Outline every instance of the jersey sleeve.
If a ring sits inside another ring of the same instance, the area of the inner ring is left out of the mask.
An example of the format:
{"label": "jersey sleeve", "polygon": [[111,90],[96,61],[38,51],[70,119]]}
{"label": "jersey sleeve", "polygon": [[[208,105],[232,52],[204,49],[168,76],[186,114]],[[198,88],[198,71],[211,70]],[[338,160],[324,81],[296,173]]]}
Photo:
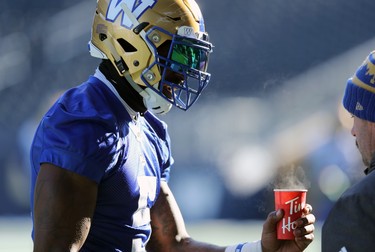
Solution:
{"label": "jersey sleeve", "polygon": [[110,120],[106,120],[105,115],[99,115],[95,113],[80,113],[69,111],[63,104],[57,103],[50,112],[46,115],[41,124],[41,131],[42,129],[41,140],[42,150],[40,154],[39,163],[47,162],[63,168],[69,170],[93,180],[99,182],[107,170],[112,168],[117,159],[119,152],[116,148],[119,137],[111,127]]}

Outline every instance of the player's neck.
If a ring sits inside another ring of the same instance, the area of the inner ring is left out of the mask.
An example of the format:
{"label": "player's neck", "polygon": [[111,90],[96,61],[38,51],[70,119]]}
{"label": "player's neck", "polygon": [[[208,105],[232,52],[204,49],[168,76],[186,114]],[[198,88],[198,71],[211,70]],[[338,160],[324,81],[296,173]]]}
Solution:
{"label": "player's neck", "polygon": [[146,107],[144,106],[143,99],[136,90],[134,90],[124,77],[120,76],[112,64],[109,60],[103,60],[99,66],[99,69],[103,74],[111,83],[115,88],[123,100],[136,112],[142,113],[142,114],[146,112]]}

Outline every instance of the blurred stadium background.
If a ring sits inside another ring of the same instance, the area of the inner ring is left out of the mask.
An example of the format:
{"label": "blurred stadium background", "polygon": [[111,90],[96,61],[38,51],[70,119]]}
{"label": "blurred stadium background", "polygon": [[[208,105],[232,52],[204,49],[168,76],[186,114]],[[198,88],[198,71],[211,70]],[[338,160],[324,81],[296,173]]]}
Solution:
{"label": "blurred stadium background", "polygon": [[[320,227],[333,203],[346,188],[363,177],[363,166],[350,132],[350,116],[342,110],[340,102],[346,81],[371,50],[375,49],[375,32],[372,20],[375,2],[371,0],[343,1],[250,0],[244,1],[198,0],[206,20],[206,27],[215,46],[209,68],[213,79],[198,102],[187,112],[173,110],[163,118],[169,125],[174,156],[176,161],[170,183],[192,234],[200,238],[221,243],[258,239],[262,221],[273,208],[273,188],[283,182],[297,183],[309,189],[307,200],[311,204],[318,219],[317,239],[308,251],[319,251]],[[99,60],[90,57],[87,48],[96,1],[90,0],[80,1],[15,0],[0,2],[0,134],[1,143],[0,160],[0,251],[31,251],[29,209],[29,176],[28,151],[36,125],[48,106],[63,90],[81,83],[95,70]]]}

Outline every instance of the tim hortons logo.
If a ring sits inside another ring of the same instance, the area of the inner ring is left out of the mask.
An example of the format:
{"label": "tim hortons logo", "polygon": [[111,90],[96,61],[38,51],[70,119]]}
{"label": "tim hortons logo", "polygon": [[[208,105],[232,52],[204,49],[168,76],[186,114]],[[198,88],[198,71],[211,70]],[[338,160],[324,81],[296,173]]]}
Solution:
{"label": "tim hortons logo", "polygon": [[[301,211],[301,203],[298,201],[299,197],[294,198],[284,203],[287,205],[289,205],[289,215],[291,215],[295,214]],[[282,221],[282,231],[285,235],[286,232],[290,232],[296,228],[296,224],[294,220],[292,223],[290,216],[286,217],[288,218],[283,218]]]}
{"label": "tim hortons logo", "polygon": [[142,16],[145,11],[153,6],[154,6],[157,1],[158,0],[145,0],[141,1],[137,0],[111,0],[109,4],[108,9],[106,14],[106,18],[108,21],[115,22],[120,16],[121,18],[121,25],[129,29],[132,28],[132,22],[129,18],[124,12],[124,11],[121,6],[122,3],[125,3],[130,10],[137,19],[141,16]]}

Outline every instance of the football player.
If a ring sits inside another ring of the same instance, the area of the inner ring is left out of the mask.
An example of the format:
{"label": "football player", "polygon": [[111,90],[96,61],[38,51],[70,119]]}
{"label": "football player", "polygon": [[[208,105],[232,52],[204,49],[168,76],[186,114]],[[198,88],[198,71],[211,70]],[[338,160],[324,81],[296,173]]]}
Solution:
{"label": "football player", "polygon": [[65,92],[48,111],[41,121],[35,135],[31,150],[32,166],[32,210],[34,251],[115,251],[120,252],[163,251],[262,251],[275,251],[279,249],[290,249],[287,251],[302,251],[313,241],[314,215],[309,212],[310,206],[305,207],[305,216],[299,220],[295,240],[284,242],[276,240],[276,222],[282,218],[282,211],[272,212],[265,222],[261,241],[223,247],[196,241],[188,235],[179,208],[167,183],[173,161],[166,124],[155,116],[167,113],[174,106],[186,111],[194,104],[209,82],[211,75],[207,72],[208,60],[212,49],[201,12],[196,2],[192,0],[98,0],[89,45],[91,55],[102,60],[95,73],[84,83]]}

